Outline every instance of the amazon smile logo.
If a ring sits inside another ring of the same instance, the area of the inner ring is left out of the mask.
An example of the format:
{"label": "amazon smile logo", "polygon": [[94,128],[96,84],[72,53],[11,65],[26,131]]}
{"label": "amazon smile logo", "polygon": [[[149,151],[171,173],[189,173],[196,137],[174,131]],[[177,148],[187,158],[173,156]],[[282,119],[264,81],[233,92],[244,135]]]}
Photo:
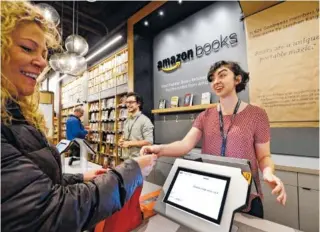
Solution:
{"label": "amazon smile logo", "polygon": [[184,62],[189,60],[193,59],[194,55],[193,51],[191,48],[190,50],[179,53],[174,56],[172,56],[169,58],[163,59],[162,61],[158,61],[157,66],[157,67],[159,71],[161,70],[165,72],[169,72],[173,71],[177,69],[181,66],[181,62],[184,61]]}
{"label": "amazon smile logo", "polygon": [[227,36],[223,36],[221,35],[210,43],[206,43],[203,45],[195,45],[195,49],[190,49],[177,54],[174,56],[169,57],[164,59],[157,62],[157,65],[158,71],[169,72],[176,70],[180,67],[183,61],[184,63],[193,59],[195,53],[197,58],[201,58],[204,55],[208,55],[214,52],[214,53],[218,52],[225,47],[228,48],[236,46],[238,43],[237,33],[232,33]]}

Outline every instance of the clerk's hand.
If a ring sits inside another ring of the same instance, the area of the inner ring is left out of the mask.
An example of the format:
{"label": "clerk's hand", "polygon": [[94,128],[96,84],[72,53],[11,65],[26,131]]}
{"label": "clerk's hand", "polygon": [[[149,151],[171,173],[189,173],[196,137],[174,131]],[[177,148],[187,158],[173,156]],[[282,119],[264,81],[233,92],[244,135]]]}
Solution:
{"label": "clerk's hand", "polygon": [[86,126],[84,127],[86,130],[90,130],[90,126]]}
{"label": "clerk's hand", "polygon": [[143,146],[140,151],[140,154],[141,156],[150,154],[154,154],[158,156],[160,156],[160,154],[161,146],[159,145],[154,145],[150,146]]}
{"label": "clerk's hand", "polygon": [[98,175],[105,174],[107,171],[107,169],[98,169],[96,170],[92,170],[84,173],[83,176],[84,182],[90,181],[97,177]]}
{"label": "clerk's hand", "polygon": [[278,195],[277,200],[280,204],[285,205],[287,197],[287,196],[283,182],[276,176],[272,173],[271,169],[267,169],[263,171],[263,180],[269,185],[272,190],[272,194],[274,195]]}

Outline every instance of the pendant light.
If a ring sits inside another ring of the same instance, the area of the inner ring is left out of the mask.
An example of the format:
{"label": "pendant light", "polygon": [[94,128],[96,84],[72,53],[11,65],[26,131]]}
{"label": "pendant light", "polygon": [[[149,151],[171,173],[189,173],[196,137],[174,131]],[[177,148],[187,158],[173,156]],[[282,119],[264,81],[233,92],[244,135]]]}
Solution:
{"label": "pendant light", "polygon": [[42,10],[44,18],[48,21],[53,23],[56,26],[58,26],[60,22],[60,17],[58,13],[55,8],[48,4],[44,3],[37,4],[37,6]]}
{"label": "pendant light", "polygon": [[67,51],[64,53],[60,53],[52,55],[49,61],[50,66],[56,71],[64,74],[77,75],[75,76],[82,75],[86,71],[87,67],[87,62],[84,57],[87,53],[89,49],[88,44],[85,39],[78,34],[78,11],[77,14],[77,28],[75,34],[75,1],[73,1],[73,34],[67,37],[65,42],[65,46]]}
{"label": "pendant light", "polygon": [[80,56],[85,56],[87,53],[89,49],[89,46],[87,42],[83,37],[79,35],[74,34],[69,36],[68,36],[65,42],[65,46],[68,52],[73,53],[75,53]]}

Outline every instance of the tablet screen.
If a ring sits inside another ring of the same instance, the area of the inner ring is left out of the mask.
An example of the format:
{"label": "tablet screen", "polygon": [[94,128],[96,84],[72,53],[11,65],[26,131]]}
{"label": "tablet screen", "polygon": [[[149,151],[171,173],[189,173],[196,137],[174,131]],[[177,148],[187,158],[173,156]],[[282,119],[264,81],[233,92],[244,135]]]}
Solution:
{"label": "tablet screen", "polygon": [[179,167],[176,172],[165,197],[164,202],[168,204],[204,219],[217,224],[220,224],[221,219],[230,181],[230,177],[223,176]]}
{"label": "tablet screen", "polygon": [[70,143],[71,142],[61,142],[59,143],[58,143],[56,147],[60,154],[65,151],[65,150],[68,146]]}

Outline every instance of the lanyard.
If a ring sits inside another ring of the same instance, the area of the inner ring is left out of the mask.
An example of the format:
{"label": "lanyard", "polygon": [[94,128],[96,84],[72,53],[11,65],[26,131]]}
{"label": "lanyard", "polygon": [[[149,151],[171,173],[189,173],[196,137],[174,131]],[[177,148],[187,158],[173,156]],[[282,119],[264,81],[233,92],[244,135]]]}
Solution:
{"label": "lanyard", "polygon": [[225,156],[226,147],[227,141],[227,136],[233,124],[235,116],[239,108],[241,101],[239,98],[238,101],[236,105],[232,116],[230,125],[225,135],[224,132],[224,124],[222,112],[221,106],[220,104],[219,115],[220,133],[222,138],[221,155],[221,156]]}
{"label": "lanyard", "polygon": [[140,116],[142,114],[138,115],[132,124],[131,128],[128,130],[128,134],[127,139],[124,140],[129,140],[129,138],[130,138],[133,127],[137,120]]}

